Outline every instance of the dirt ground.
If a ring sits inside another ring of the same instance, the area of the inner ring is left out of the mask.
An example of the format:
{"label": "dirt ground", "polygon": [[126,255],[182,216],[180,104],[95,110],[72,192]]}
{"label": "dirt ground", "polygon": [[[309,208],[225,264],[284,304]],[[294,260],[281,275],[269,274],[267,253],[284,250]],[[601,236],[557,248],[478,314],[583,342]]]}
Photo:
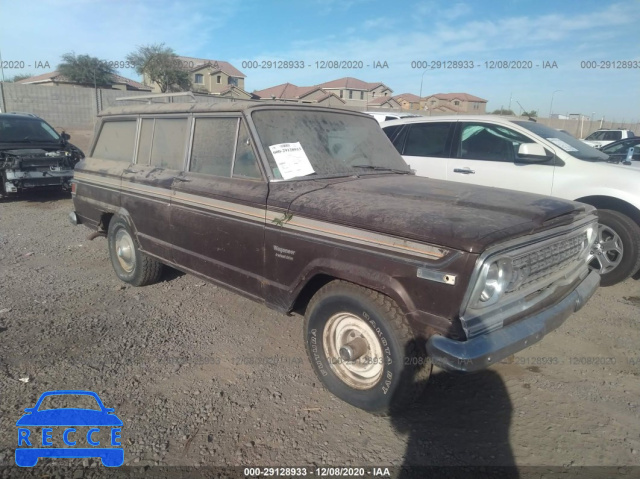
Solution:
{"label": "dirt ground", "polygon": [[[126,465],[204,466],[419,465],[501,466],[640,466],[640,283],[631,279],[611,288],[601,288],[586,306],[540,343],[516,355],[511,363],[499,364],[481,374],[454,376],[435,371],[418,404],[397,417],[377,418],[343,403],[324,390],[309,366],[303,346],[301,317],[285,316],[191,276],[169,271],[159,284],[137,289],[120,282],[112,271],[104,238],[87,241],[88,229],[71,225],[66,217],[73,204],[68,196],[47,192],[0,203],[0,466],[13,466],[17,420],[42,392],[55,389],[93,390],[124,422],[122,433]],[[97,460],[61,460],[92,467]],[[16,469],[0,468],[0,477],[10,477]],[[45,466],[55,460],[41,460]]]}

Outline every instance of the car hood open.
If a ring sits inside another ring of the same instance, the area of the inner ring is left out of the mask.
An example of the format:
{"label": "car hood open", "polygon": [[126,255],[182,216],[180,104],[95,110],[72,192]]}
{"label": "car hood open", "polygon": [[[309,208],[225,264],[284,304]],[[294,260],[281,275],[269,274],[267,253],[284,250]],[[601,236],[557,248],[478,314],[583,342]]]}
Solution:
{"label": "car hood open", "polygon": [[524,193],[503,189],[469,185],[414,176],[385,175],[327,184],[321,188],[304,193],[292,201],[289,207],[289,213],[354,227],[470,252],[480,252],[493,243],[519,236],[529,234],[561,224],[573,221],[573,213],[583,212],[588,206],[578,203],[546,196]]}

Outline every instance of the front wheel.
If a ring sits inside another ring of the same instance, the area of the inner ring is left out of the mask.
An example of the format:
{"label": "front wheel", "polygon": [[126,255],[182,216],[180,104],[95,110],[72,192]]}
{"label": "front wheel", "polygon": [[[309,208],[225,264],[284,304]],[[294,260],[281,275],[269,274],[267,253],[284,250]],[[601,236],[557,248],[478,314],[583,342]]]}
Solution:
{"label": "front wheel", "polygon": [[598,209],[599,222],[597,238],[592,248],[591,253],[590,267],[601,275],[601,286],[610,286],[625,280],[640,268],[640,227],[628,217],[616,211],[604,209]]}
{"label": "front wheel", "polygon": [[398,409],[412,401],[423,389],[432,367],[430,360],[425,355],[422,341],[415,338],[401,311],[394,301],[380,293],[341,281],[333,281],[319,290],[311,300],[305,316],[305,343],[307,352],[315,373],[329,391],[351,405],[376,414],[386,414]]}

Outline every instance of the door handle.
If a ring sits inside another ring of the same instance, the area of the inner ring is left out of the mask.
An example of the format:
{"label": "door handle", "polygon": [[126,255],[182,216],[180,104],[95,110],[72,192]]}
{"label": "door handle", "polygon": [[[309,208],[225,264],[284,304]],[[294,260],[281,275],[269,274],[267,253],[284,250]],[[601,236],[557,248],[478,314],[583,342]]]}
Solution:
{"label": "door handle", "polygon": [[468,174],[475,174],[475,170],[473,170],[467,167],[463,168],[454,168],[453,172],[455,173]]}

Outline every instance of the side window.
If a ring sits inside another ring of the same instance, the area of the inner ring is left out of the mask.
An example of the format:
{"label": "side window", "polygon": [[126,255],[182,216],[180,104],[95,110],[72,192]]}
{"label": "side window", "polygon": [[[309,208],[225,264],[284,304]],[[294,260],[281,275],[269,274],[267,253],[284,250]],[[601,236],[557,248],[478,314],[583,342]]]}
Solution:
{"label": "side window", "polygon": [[229,178],[231,175],[236,134],[239,118],[196,118],[189,171],[225,177]]}
{"label": "side window", "polygon": [[605,132],[607,133],[604,138],[605,141],[616,141],[621,139],[622,137],[622,132],[620,131],[608,131],[610,132]]}
{"label": "side window", "polygon": [[401,129],[402,125],[393,125],[395,126],[391,126],[383,128],[383,131],[392,142],[395,136],[398,132]]}
{"label": "side window", "polygon": [[410,125],[403,155],[412,156],[435,157],[448,157],[448,152],[446,147],[450,129],[452,124],[447,122],[421,123]]}
{"label": "side window", "polygon": [[128,163],[133,161],[133,156],[136,131],[136,119],[131,120],[107,121],[103,123],[97,142],[92,154],[93,157],[110,160],[123,161]]}
{"label": "side window", "polygon": [[255,155],[251,146],[250,138],[245,123],[241,122],[238,134],[238,139],[236,149],[236,154],[233,171],[233,177],[240,177],[256,179],[260,179],[262,178]]}
{"label": "side window", "polygon": [[518,149],[521,143],[532,143],[534,141],[510,129],[498,125],[486,124],[476,124],[464,123],[462,127],[458,145],[456,157],[461,158],[495,161],[514,162],[516,159]]}
{"label": "side window", "polygon": [[140,136],[138,148],[136,164],[143,165],[149,165],[154,126],[154,119],[144,118],[146,119],[142,119]]}
{"label": "side window", "polygon": [[402,152],[405,142],[409,128],[406,126],[402,127],[401,125],[401,131],[398,133],[393,141],[393,145],[400,154],[404,154]]}
{"label": "side window", "polygon": [[187,138],[186,139],[188,122],[187,118],[165,118],[161,119],[155,119],[155,124],[151,152],[151,158],[150,165],[162,168],[181,170],[184,164],[184,160]]}

